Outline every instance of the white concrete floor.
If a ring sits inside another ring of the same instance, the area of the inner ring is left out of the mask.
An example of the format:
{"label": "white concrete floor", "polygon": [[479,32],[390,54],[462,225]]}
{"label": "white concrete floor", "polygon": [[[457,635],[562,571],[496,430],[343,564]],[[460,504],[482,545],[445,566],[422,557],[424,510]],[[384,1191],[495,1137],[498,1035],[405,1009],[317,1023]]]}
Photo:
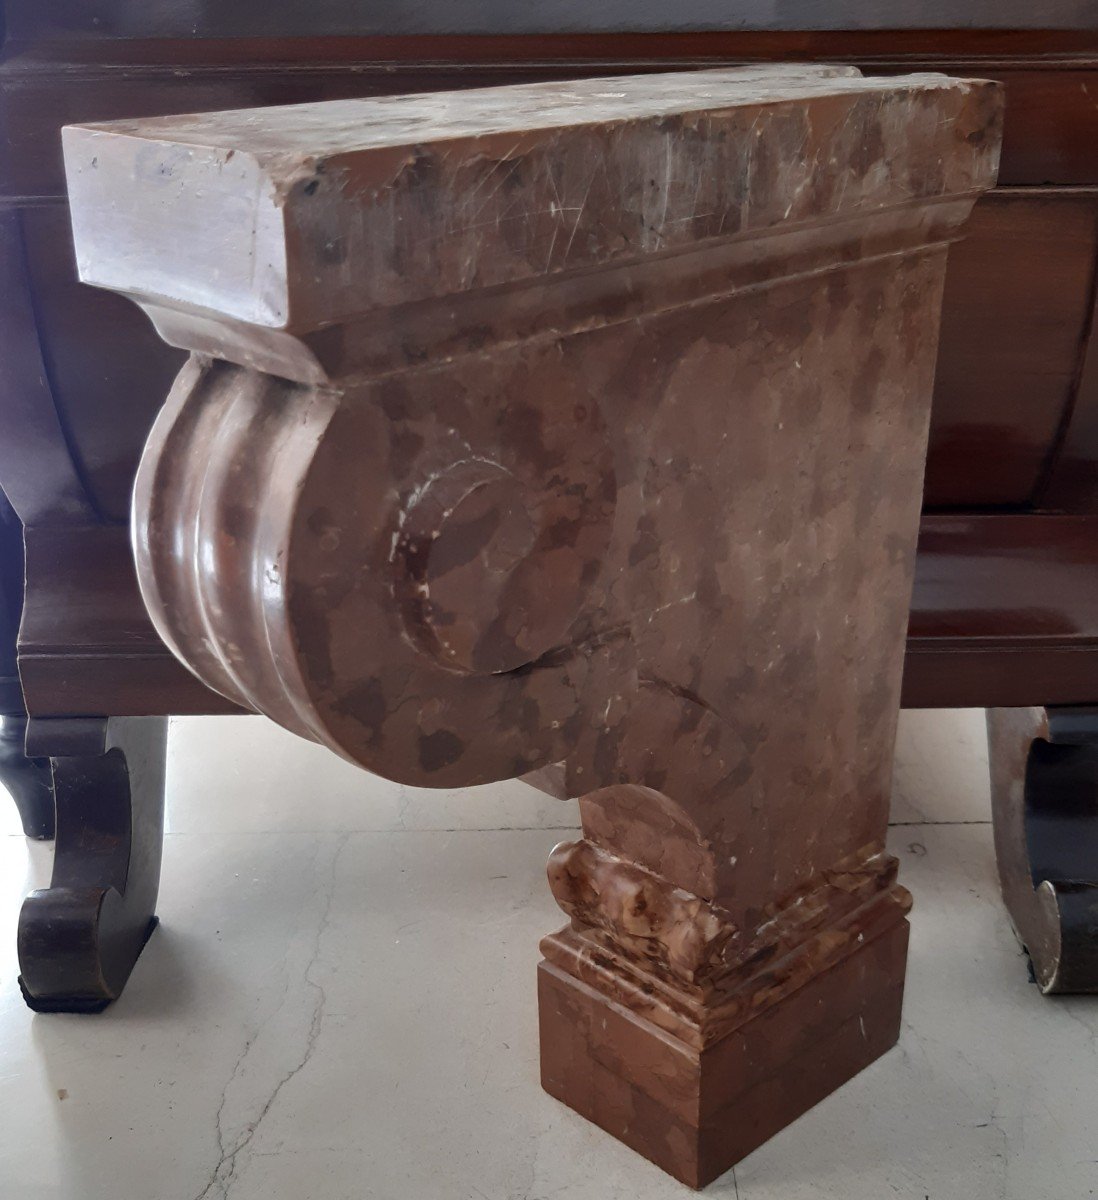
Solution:
{"label": "white concrete floor", "polygon": [[[423,792],[382,783],[257,718],[176,720],[170,741],[169,821],[158,929],[120,1002],[99,1017],[31,1016],[17,994],[14,932],[21,895],[48,874],[49,848],[23,841],[11,806],[0,803],[0,1199],[7,1200],[635,1200],[660,1200],[692,1194],[539,1091],[537,1074],[534,972],[539,936],[562,923],[543,878],[550,847],[574,827],[575,810],[516,783],[458,793]],[[745,1200],[1073,1200],[1098,1194],[1098,998],[1042,998],[1031,983],[996,892],[981,712],[904,714],[898,757],[892,845],[916,902],[903,1030],[899,1046],[708,1189],[707,1195]]]}

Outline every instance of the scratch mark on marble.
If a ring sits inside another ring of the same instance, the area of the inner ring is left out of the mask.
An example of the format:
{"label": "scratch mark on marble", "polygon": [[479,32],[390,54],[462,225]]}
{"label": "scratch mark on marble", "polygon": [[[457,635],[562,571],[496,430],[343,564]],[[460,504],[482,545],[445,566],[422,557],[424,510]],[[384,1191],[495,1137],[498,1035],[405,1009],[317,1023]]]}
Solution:
{"label": "scratch mark on marble", "polygon": [[694,601],[697,597],[697,589],[687,595],[676,598],[651,609],[645,616],[646,621],[649,625],[660,614],[672,608],[680,606]]}
{"label": "scratch mark on marble", "polygon": [[548,272],[552,262],[554,250],[559,230],[559,225],[554,227],[552,236],[549,247],[543,272]]}
{"label": "scratch mark on marble", "polygon": [[597,172],[597,168],[592,173],[578,207],[568,242],[565,248],[562,260],[562,266],[567,260],[587,203],[588,198]]}
{"label": "scratch mark on marble", "polygon": [[553,173],[551,164],[546,164],[545,176],[553,192],[554,199],[552,203],[555,205],[554,211],[562,211],[564,207],[563,201],[557,186]]}
{"label": "scratch mark on marble", "polygon": [[[522,160],[514,160],[504,159],[497,165],[497,169],[484,178],[490,178],[492,174],[499,173],[500,177],[493,188],[484,198],[472,215],[473,222],[479,215],[496,196],[520,167]],[[508,171],[498,173],[498,167],[505,163],[511,163]],[[470,201],[479,192],[485,180],[483,180],[469,197]]]}

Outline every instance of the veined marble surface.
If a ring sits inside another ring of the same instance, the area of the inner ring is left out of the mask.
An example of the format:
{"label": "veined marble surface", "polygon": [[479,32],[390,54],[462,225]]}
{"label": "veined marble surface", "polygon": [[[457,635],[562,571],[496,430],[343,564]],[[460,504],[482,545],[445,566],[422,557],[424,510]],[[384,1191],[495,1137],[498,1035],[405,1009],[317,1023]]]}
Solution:
{"label": "veined marble surface", "polygon": [[[422,792],[376,780],[259,718],[191,718],[174,721],[169,746],[169,821],[158,929],[120,1002],[97,1017],[32,1016],[16,989],[15,924],[21,894],[48,874],[50,847],[24,842],[12,806],[0,803],[0,1200],[630,1200],[664,1200],[693,1194],[541,1092],[538,1084],[534,974],[540,936],[563,923],[543,878],[548,850],[575,827],[575,809],[515,783],[451,793]],[[1074,1200],[1098,1193],[1098,998],[1042,998],[1031,983],[998,897],[990,833],[982,712],[904,713],[897,762],[891,846],[916,901],[903,1029],[900,1045],[709,1188],[705,1195],[742,1200]]]}

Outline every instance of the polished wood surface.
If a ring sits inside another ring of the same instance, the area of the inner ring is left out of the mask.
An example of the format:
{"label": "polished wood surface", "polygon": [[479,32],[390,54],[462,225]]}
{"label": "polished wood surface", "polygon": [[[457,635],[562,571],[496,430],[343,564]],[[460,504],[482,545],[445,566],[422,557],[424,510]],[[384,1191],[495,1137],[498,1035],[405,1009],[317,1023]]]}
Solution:
{"label": "polished wood surface", "polygon": [[[91,12],[80,0],[55,0],[50,6],[35,5],[32,0],[9,0],[11,26],[19,33],[46,36],[61,34],[107,37],[233,37],[260,34],[287,37],[318,35],[345,37],[370,34],[461,35],[504,32],[538,36],[564,33],[627,36],[642,31],[704,30],[769,31],[773,29],[867,31],[940,30],[954,26],[993,30],[1022,26],[1036,14],[1024,0],[895,0],[884,8],[849,0],[787,0],[778,8],[769,0],[743,0],[732,10],[711,0],[684,0],[671,12],[655,0],[612,0],[592,9],[554,3],[518,9],[501,0],[451,6],[407,5],[395,0],[378,0],[366,10],[355,0],[327,0],[315,10],[304,10],[298,0],[238,0],[231,6],[211,6],[204,0],[169,0],[152,6],[124,2]],[[1085,30],[1098,26],[1098,17],[1087,0],[1045,0],[1039,11],[1040,25],[1051,30]]]}
{"label": "polished wood surface", "polygon": [[6,499],[24,524],[95,520],[94,505],[81,480],[76,449],[65,435],[47,375],[33,297],[28,280],[21,213],[14,208],[0,208],[0,379],[3,401],[0,405],[0,478]]}
{"label": "polished wood surface", "polygon": [[998,706],[1024,706],[1032,694],[1053,694],[1059,704],[1086,704],[1093,698],[1098,662],[1098,517],[1002,513],[982,515],[932,515],[923,518],[919,543],[904,685],[904,704],[909,707],[985,706],[990,696]]}
{"label": "polished wood surface", "polygon": [[976,509],[994,506],[1030,506],[1042,485],[1050,454],[1075,398],[1080,352],[1087,336],[1098,238],[1098,192],[1083,195],[1051,189],[1000,188],[977,206],[961,240],[952,250],[947,282],[924,500],[930,509]]}
{"label": "polished wood surface", "polygon": [[14,511],[0,491],[0,720],[6,715],[23,716],[25,712],[17,665],[16,642],[19,621],[22,609],[23,545],[23,529]]}
{"label": "polished wood surface", "polygon": [[50,886],[30,892],[20,913],[18,939],[21,990],[29,1007],[38,1012],[97,1012],[117,998],[156,923],[155,912],[161,866],[167,718],[81,718],[30,722],[27,747],[32,756],[51,759],[56,811],[56,841]]}
{"label": "polished wood surface", "polygon": [[0,785],[7,789],[16,804],[25,837],[38,840],[50,840],[54,835],[54,805],[51,770],[48,758],[31,758],[26,754],[25,740],[28,721],[25,716],[2,716],[0,720]]}
{"label": "polished wood surface", "polygon": [[71,226],[66,205],[27,208],[21,215],[26,261],[26,284],[34,306],[45,373],[69,447],[73,448],[80,479],[100,520],[125,524],[128,520],[134,458],[150,422],[149,395],[169,388],[185,357],[164,347],[142,315],[116,297],[107,296],[105,304],[89,303],[89,292],[75,279]]}
{"label": "polished wood surface", "polygon": [[54,823],[52,787],[48,760],[28,758],[25,751],[26,716],[17,663],[16,648],[17,631],[22,608],[23,550],[23,532],[21,523],[0,491],[0,785],[10,793],[19,813],[24,833],[28,838],[45,839],[52,836]]}
{"label": "polished wood surface", "polygon": [[1098,514],[1098,306],[1092,304],[1084,331],[1074,402],[1065,416],[1060,438],[1050,456],[1043,487],[1035,498],[1038,508],[1061,512]]}
{"label": "polished wood surface", "polygon": [[30,599],[20,633],[20,671],[28,710],[37,717],[60,717],[88,712],[110,716],[232,712],[240,710],[205,687],[172,655],[151,625],[137,587],[128,527],[120,525],[33,525],[26,530],[27,567]]}
{"label": "polished wood surface", "polygon": [[1044,993],[1098,993],[1098,708],[1018,708],[988,710],[988,725],[995,841],[1002,892],[1017,935],[1028,953],[1035,980]]}

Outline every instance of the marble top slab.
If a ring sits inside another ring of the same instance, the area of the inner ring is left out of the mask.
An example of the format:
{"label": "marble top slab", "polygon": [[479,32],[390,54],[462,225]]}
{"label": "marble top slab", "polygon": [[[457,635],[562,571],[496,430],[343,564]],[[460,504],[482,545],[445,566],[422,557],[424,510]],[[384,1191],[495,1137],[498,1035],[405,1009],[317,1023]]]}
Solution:
{"label": "marble top slab", "polygon": [[985,187],[997,167],[998,138],[987,136],[999,103],[993,85],[932,74],[864,78],[854,68],[778,64],[340,101],[71,126],[63,134],[79,272],[82,280],[173,307],[194,308],[268,327],[304,332],[382,307],[679,251],[708,240],[858,215]]}

